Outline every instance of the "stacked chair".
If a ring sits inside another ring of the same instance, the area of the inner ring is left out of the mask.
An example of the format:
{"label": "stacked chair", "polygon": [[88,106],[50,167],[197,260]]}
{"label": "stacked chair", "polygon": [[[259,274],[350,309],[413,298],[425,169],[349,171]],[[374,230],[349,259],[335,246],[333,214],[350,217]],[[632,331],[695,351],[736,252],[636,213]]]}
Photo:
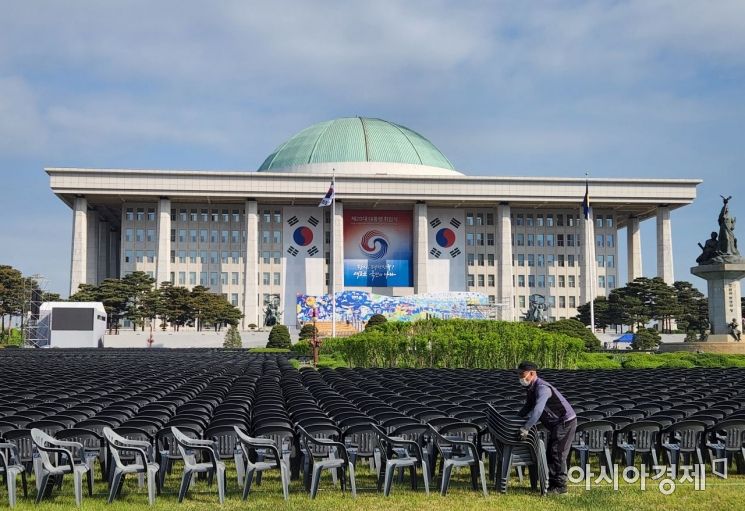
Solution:
{"label": "stacked chair", "polygon": [[506,494],[510,470],[514,466],[530,467],[531,486],[534,490],[540,487],[541,494],[546,494],[548,487],[548,468],[544,441],[540,438],[537,428],[531,428],[526,439],[520,439],[520,430],[526,419],[511,415],[507,415],[491,405],[487,405],[488,410],[487,415],[488,427],[497,448],[500,467],[498,475],[497,490]]}

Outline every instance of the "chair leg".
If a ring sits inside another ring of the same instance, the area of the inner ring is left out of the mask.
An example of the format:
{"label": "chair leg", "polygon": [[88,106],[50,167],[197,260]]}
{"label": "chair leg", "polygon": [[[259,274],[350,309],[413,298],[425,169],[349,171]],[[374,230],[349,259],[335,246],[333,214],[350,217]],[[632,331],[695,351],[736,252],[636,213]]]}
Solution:
{"label": "chair leg", "polygon": [[287,468],[284,463],[280,461],[279,465],[283,492],[284,497],[285,501],[289,499],[289,492],[290,474]]}
{"label": "chair leg", "polygon": [[157,466],[146,466],[147,474],[147,480],[148,500],[150,507],[154,504],[158,488],[157,487],[158,483],[157,472]]}
{"label": "chair leg", "polygon": [[185,469],[183,474],[179,492],[179,497],[177,501],[182,502],[189,488],[190,483],[192,478],[192,470]]}
{"label": "chair leg", "polygon": [[120,481],[123,477],[121,472],[116,469],[111,479],[110,489],[109,493],[108,502],[110,505],[114,500],[119,490],[120,486]]}
{"label": "chair leg", "polygon": [[225,466],[219,463],[217,469],[217,474],[215,474],[217,480],[219,501],[223,505],[225,498],[225,485],[226,481],[225,470]]}
{"label": "chair leg", "polygon": [[477,459],[478,465],[478,469],[481,482],[482,490],[485,497],[489,496],[488,495],[487,483],[486,482],[485,467],[483,461]]}
{"label": "chair leg", "polygon": [[25,470],[21,472],[22,488],[23,490],[24,498],[28,498],[28,489],[27,478]]}
{"label": "chair leg", "polygon": [[50,475],[45,473],[44,472],[41,476],[37,485],[38,487],[37,493],[36,504],[40,503],[46,491],[46,489],[50,479]]}
{"label": "chair leg", "polygon": [[444,496],[447,494],[453,466],[446,461],[443,467],[442,472],[441,491],[441,495]]}
{"label": "chair leg", "polygon": [[83,473],[73,470],[73,477],[75,498],[77,506],[80,507],[82,500],[82,494],[83,492],[82,483],[83,485],[82,478]]}
{"label": "chair leg", "polygon": [[16,501],[16,472],[5,474],[6,484],[7,482],[8,496],[9,504],[10,508],[15,507]]}
{"label": "chair leg", "polygon": [[384,481],[384,496],[389,496],[391,491],[392,484],[395,471],[395,466],[391,465],[386,466]]}
{"label": "chair leg", "polygon": [[255,469],[248,469],[245,473],[243,484],[243,488],[242,499],[245,501],[248,497],[255,473]]}
{"label": "chair leg", "polygon": [[91,464],[91,468],[88,470],[87,475],[88,494],[91,498],[93,495],[93,469]]}
{"label": "chair leg", "polygon": [[350,462],[348,467],[351,490],[352,498],[356,498],[356,479],[355,468],[354,464]]}
{"label": "chair leg", "polygon": [[313,499],[315,498],[317,493],[320,481],[320,477],[321,467],[318,465],[314,465],[312,469],[311,483],[310,488],[310,498]]}
{"label": "chair leg", "polygon": [[423,478],[425,489],[426,496],[427,495],[429,495],[429,477],[427,463],[422,460],[420,460],[422,469]]}
{"label": "chair leg", "polygon": [[242,452],[239,452],[234,453],[234,459],[236,468],[237,478],[238,485],[242,484],[244,478],[245,472],[245,465]]}

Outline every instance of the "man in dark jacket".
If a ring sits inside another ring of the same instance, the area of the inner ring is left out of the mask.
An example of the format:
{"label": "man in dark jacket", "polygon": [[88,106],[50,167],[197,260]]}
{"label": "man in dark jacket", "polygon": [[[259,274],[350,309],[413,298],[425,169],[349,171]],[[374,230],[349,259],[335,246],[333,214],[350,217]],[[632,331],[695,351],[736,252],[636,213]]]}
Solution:
{"label": "man in dark jacket", "polygon": [[518,367],[520,384],[527,388],[526,403],[520,411],[519,415],[528,419],[519,432],[523,440],[528,434],[530,429],[540,421],[549,431],[548,442],[546,446],[549,472],[549,492],[557,494],[563,494],[567,492],[567,459],[577,426],[576,415],[570,404],[554,386],[537,376],[537,366],[530,362],[522,362]]}

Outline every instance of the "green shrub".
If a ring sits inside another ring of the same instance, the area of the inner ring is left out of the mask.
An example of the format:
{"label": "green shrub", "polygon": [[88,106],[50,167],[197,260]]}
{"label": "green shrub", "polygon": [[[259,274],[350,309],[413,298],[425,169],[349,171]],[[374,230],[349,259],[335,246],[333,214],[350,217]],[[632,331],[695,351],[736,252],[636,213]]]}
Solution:
{"label": "green shrub", "polygon": [[618,355],[599,353],[583,353],[578,358],[576,366],[577,369],[621,369],[622,367],[621,359]]}
{"label": "green shrub", "polygon": [[230,349],[242,348],[242,342],[240,334],[236,326],[230,326],[227,331],[224,340],[223,347]]}
{"label": "green shrub", "polygon": [[299,340],[308,340],[313,339],[314,335],[317,335],[317,329],[314,324],[310,323],[304,324],[299,333]]}
{"label": "green shrub", "polygon": [[634,335],[634,339],[631,344],[632,349],[640,351],[656,350],[661,341],[661,337],[658,331],[650,327],[645,329],[641,329]]}
{"label": "green shrub", "polygon": [[382,325],[388,322],[387,321],[386,317],[381,314],[373,314],[369,319],[365,326],[365,330],[374,328],[374,327]]}
{"label": "green shrub", "polygon": [[662,365],[664,359],[658,355],[652,354],[633,354],[626,356],[622,363],[623,368],[630,369],[643,369],[656,368]]}
{"label": "green shrub", "polygon": [[340,353],[349,366],[366,367],[400,367],[423,368],[429,367],[476,368],[513,368],[524,359],[534,360],[540,367],[549,368],[575,367],[578,355],[584,351],[584,341],[561,333],[548,332],[536,326],[525,323],[457,319],[447,320],[431,319],[414,322],[389,322],[348,337],[324,340],[321,350],[322,354]]}
{"label": "green shrub", "polygon": [[291,348],[292,351],[301,356],[312,356],[312,347],[309,341],[300,341],[297,343],[292,345]]}
{"label": "green shrub", "polygon": [[545,331],[561,333],[584,340],[586,351],[595,351],[601,348],[601,343],[594,333],[589,330],[582,322],[576,319],[565,319],[546,324],[542,327]]}
{"label": "green shrub", "polygon": [[254,348],[250,348],[248,351],[251,353],[256,353],[277,354],[288,353],[291,351],[286,348],[261,348],[258,347]]}
{"label": "green shrub", "polygon": [[291,349],[291,337],[287,326],[283,325],[276,325],[271,328],[266,348],[278,348]]}
{"label": "green shrub", "polygon": [[676,368],[693,368],[697,366],[694,361],[681,358],[668,358],[658,367],[661,368],[669,369]]}

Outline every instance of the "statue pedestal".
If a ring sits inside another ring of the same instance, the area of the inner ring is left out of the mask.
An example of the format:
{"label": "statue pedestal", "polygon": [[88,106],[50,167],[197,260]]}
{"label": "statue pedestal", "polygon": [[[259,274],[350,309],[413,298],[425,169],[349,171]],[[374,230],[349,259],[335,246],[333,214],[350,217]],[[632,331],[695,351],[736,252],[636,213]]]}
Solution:
{"label": "statue pedestal", "polygon": [[742,329],[741,296],[740,280],[745,277],[745,261],[735,263],[723,263],[700,265],[691,268],[691,273],[707,281],[709,322],[711,327],[709,342],[735,342],[734,336],[729,335],[728,324],[734,319],[739,329]]}

